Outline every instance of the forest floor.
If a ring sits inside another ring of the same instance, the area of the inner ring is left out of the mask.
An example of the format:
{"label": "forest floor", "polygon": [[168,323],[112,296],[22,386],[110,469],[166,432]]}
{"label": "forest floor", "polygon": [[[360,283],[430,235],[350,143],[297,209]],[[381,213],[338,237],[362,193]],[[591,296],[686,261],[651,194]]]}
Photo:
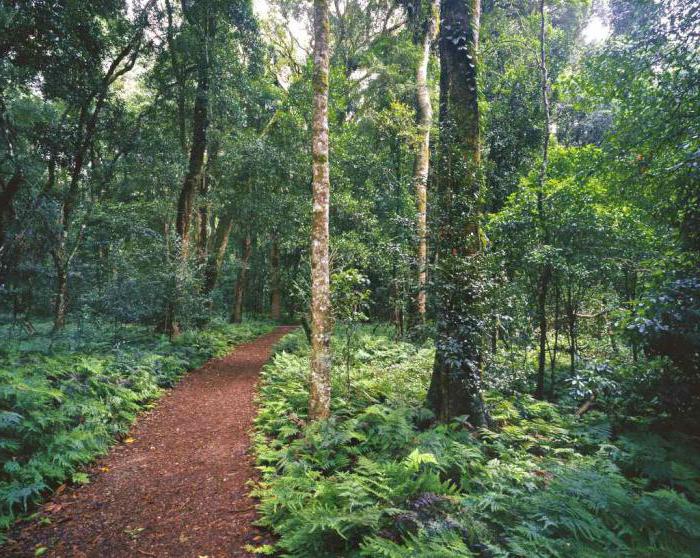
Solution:
{"label": "forest floor", "polygon": [[51,499],[41,507],[37,520],[21,524],[10,534],[8,544],[2,551],[13,557],[33,556],[122,558],[144,556],[163,557],[220,558],[250,556],[244,546],[265,544],[267,535],[252,524],[256,517],[255,503],[248,495],[248,481],[257,477],[249,447],[249,433],[255,413],[254,395],[260,370],[270,356],[273,345],[293,328],[280,326],[273,332],[237,348],[226,357],[213,360],[189,374],[159,402],[155,409],[141,416],[125,439],[89,469],[91,483],[85,486],[59,488]]}

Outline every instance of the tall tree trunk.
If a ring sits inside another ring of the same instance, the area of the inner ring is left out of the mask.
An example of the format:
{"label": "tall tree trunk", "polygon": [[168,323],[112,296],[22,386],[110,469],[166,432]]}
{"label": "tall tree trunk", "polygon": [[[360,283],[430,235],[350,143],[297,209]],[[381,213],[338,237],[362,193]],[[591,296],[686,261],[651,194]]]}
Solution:
{"label": "tall tree trunk", "polygon": [[538,365],[536,398],[543,399],[545,394],[545,388],[544,383],[545,379],[548,324],[546,309],[547,298],[551,273],[551,266],[545,263],[541,272],[538,284],[537,305],[538,309],[539,335]]}
{"label": "tall tree trunk", "polygon": [[233,220],[232,215],[228,214],[222,217],[216,227],[212,243],[208,251],[209,252],[205,271],[204,292],[209,295],[216,285],[228,244],[229,239],[233,226]]}
{"label": "tall tree trunk", "polygon": [[[540,0],[539,6],[540,18],[540,33],[539,37],[540,49],[540,63],[541,95],[544,118],[544,124],[542,154],[542,162],[539,175],[539,185],[537,195],[538,218],[540,225],[540,237],[543,246],[549,244],[549,238],[546,215],[544,205],[544,188],[547,176],[551,124],[548,75],[546,60],[546,31],[545,0]],[[546,363],[546,348],[548,329],[546,306],[548,293],[552,270],[551,264],[546,260],[542,265],[538,285],[538,300],[539,342],[538,365],[536,397],[540,399],[544,399],[544,386]]]}
{"label": "tall tree trunk", "polygon": [[172,4],[170,0],[166,0],[165,3],[167,19],[166,38],[169,53],[172,72],[175,79],[176,87],[177,110],[178,116],[178,137],[181,149],[183,154],[187,154],[185,96],[186,95],[185,72],[182,62],[178,60],[177,49],[175,42],[175,31],[173,9]]}
{"label": "tall tree trunk", "polygon": [[439,42],[441,67],[440,92],[440,121],[439,212],[437,287],[436,291],[438,318],[435,361],[427,400],[439,420],[446,421],[457,416],[466,415],[473,426],[480,426],[488,422],[481,392],[481,376],[483,341],[482,321],[478,308],[481,301],[481,254],[484,248],[479,201],[481,187],[477,60],[481,0],[443,0],[441,4],[441,21]]}
{"label": "tall tree trunk", "polygon": [[572,375],[575,371],[575,366],[577,346],[576,332],[577,320],[577,304],[573,288],[571,285],[571,278],[569,281],[566,291],[566,304],[567,332],[569,341],[570,363],[570,372]]}
{"label": "tall tree trunk", "polygon": [[328,0],[314,0],[314,60],[313,93],[312,154],[312,173],[313,205],[311,239],[311,348],[310,391],[308,417],[310,421],[321,420],[330,417],[330,381],[331,365],[330,342],[331,331],[330,316],[329,223],[329,200],[330,196],[328,106],[329,84],[329,38],[330,32]]}
{"label": "tall tree trunk", "polygon": [[250,234],[246,234],[243,240],[242,246],[241,263],[241,267],[235,285],[233,307],[232,305],[231,323],[241,323],[243,314],[243,305],[250,257],[252,252],[252,240]]}
{"label": "tall tree trunk", "polygon": [[198,65],[198,78],[193,117],[192,142],[188,168],[178,200],[176,224],[176,230],[180,245],[181,258],[185,261],[188,255],[189,239],[194,203],[197,191],[201,184],[207,140],[209,96],[209,62],[208,39],[205,35],[202,46],[202,51]]}
{"label": "tall tree trunk", "polygon": [[423,37],[421,58],[416,71],[416,83],[417,115],[419,135],[419,141],[416,155],[413,180],[416,193],[417,213],[417,226],[418,246],[417,253],[418,275],[417,310],[420,321],[424,323],[426,315],[427,252],[427,186],[429,174],[430,152],[430,133],[433,115],[428,84],[428,67],[430,59],[431,48],[437,32],[440,4],[440,0],[432,0],[430,13],[428,17],[427,28]]}
{"label": "tall tree trunk", "polygon": [[280,279],[280,263],[279,240],[276,232],[274,233],[272,238],[270,254],[270,270],[271,298],[270,315],[273,320],[280,320],[281,316],[281,302]]}

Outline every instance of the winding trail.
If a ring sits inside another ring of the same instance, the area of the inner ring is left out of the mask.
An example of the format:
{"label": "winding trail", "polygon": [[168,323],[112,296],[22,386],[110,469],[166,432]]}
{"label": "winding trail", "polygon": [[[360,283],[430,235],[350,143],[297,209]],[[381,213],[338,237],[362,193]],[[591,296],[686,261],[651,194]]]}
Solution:
{"label": "winding trail", "polygon": [[43,556],[73,558],[192,557],[223,558],[249,556],[243,546],[268,542],[264,533],[250,523],[256,519],[255,504],[248,496],[247,482],[256,475],[249,449],[249,430],[256,412],[253,400],[259,372],[270,356],[272,346],[294,327],[279,327],[273,332],[238,347],[226,357],[211,361],[189,374],[159,401],[155,409],[139,417],[127,438],[90,468],[90,485],[58,491],[41,509],[40,514],[50,520],[50,524],[26,523],[10,535],[13,540],[5,549],[14,557],[34,556],[37,548],[48,547]]}

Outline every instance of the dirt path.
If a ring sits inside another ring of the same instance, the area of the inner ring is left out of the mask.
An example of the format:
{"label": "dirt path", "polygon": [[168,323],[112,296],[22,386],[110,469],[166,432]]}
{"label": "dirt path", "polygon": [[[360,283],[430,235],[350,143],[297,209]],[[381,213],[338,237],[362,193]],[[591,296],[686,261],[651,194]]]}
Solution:
{"label": "dirt path", "polygon": [[153,411],[141,416],[126,439],[90,469],[92,483],[83,487],[66,489],[43,506],[41,511],[52,523],[43,526],[34,521],[10,536],[15,542],[0,551],[10,550],[10,556],[34,556],[36,548],[45,545],[49,549],[43,556],[62,557],[129,558],[142,556],[161,557],[221,558],[250,556],[244,549],[245,544],[263,544],[266,536],[250,524],[255,518],[254,502],[247,496],[247,481],[257,475],[248,451],[249,443],[248,431],[255,414],[253,396],[260,368],[269,358],[272,345],[293,328],[281,327],[274,332],[239,347],[227,357],[212,361],[186,376],[181,383],[164,397]]}

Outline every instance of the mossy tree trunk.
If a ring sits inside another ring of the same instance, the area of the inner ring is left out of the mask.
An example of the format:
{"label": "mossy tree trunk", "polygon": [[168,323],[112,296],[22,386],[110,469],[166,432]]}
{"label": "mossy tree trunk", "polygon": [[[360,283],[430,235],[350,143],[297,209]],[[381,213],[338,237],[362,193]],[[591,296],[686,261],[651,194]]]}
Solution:
{"label": "mossy tree trunk", "polygon": [[417,310],[420,321],[424,324],[426,315],[427,252],[427,189],[430,161],[430,133],[432,125],[433,115],[428,82],[428,72],[431,50],[437,32],[440,0],[432,0],[431,8],[421,46],[421,57],[416,72],[416,97],[418,130],[419,134],[414,170],[413,182],[416,194],[417,216],[417,259],[418,277]]}
{"label": "mossy tree trunk", "polygon": [[308,417],[310,421],[327,419],[330,414],[330,384],[331,362],[330,343],[331,327],[329,251],[329,200],[330,196],[328,106],[329,84],[329,41],[330,29],[328,0],[314,0],[314,55],[312,145],[312,173],[313,205],[311,239],[311,346],[310,391]]}

